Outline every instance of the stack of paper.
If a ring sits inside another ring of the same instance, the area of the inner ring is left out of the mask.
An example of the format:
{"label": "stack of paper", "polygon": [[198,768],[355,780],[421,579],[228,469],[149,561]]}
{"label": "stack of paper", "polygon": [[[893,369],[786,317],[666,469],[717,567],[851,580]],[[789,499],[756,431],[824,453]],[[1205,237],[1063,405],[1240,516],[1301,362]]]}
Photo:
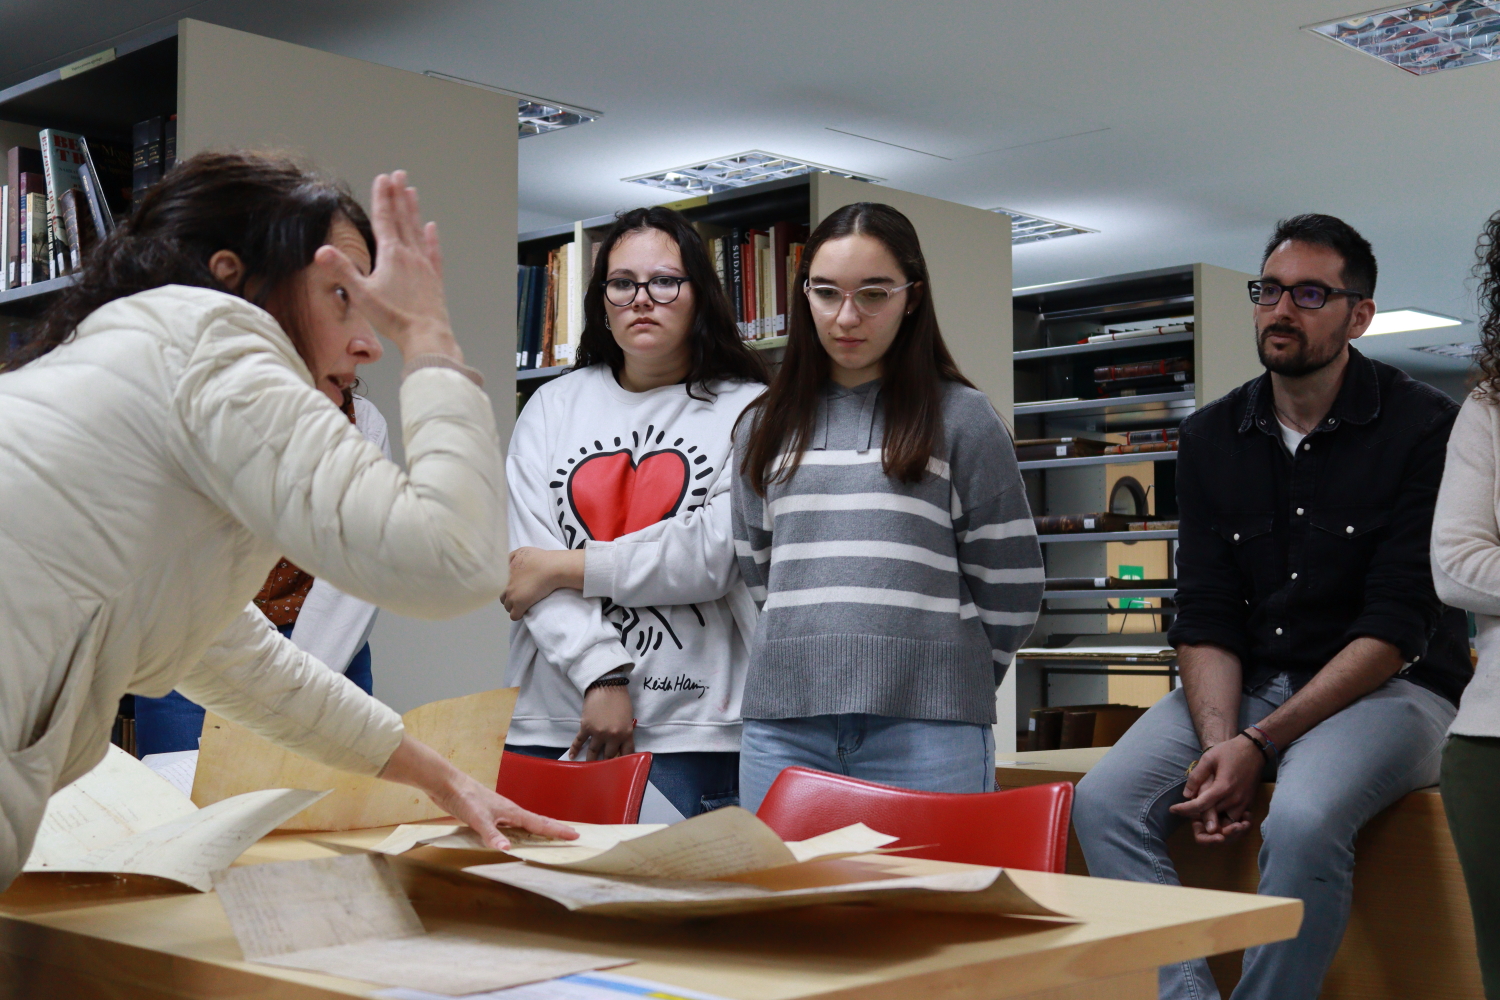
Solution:
{"label": "stack of paper", "polygon": [[324,859],[245,866],[217,875],[213,882],[247,961],[307,970],[363,981],[449,995],[468,994],[630,964],[629,959],[537,948],[517,948],[452,934],[428,934],[383,857],[365,854]]}
{"label": "stack of paper", "polygon": [[[573,911],[638,919],[682,919],[835,903],[867,902],[912,908],[986,912],[1043,917],[1064,916],[1033,901],[998,868],[909,859],[873,853],[897,839],[857,824],[801,842],[786,843],[748,811],[731,806],[660,829],[593,827],[572,843],[519,837],[507,853],[528,863],[500,863],[465,867],[464,872],[541,895]],[[472,848],[478,844],[448,827],[402,828],[375,849],[396,853],[421,843]]]}
{"label": "stack of paper", "polygon": [[202,891],[210,890],[212,873],[228,867],[239,855],[289,817],[307,807],[326,793],[285,789],[269,789],[236,796],[200,810],[192,801],[125,751],[113,746],[95,769],[51,796],[24,872],[56,871],[143,874],[172,880]]}

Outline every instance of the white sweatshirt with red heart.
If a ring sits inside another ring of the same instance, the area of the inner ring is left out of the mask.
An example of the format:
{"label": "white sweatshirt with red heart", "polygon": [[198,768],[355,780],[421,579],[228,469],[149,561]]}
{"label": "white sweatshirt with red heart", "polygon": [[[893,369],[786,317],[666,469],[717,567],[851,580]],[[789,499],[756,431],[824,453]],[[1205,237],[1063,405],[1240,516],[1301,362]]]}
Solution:
{"label": "white sweatshirt with red heart", "polygon": [[758,383],[716,382],[697,400],[680,384],[637,393],[622,389],[607,366],[599,365],[560,376],[536,391],[517,420],[507,459],[511,548],[587,549],[585,591],[558,590],[532,607],[512,628],[508,682],[522,688],[506,743],[567,748],[577,735],[584,691],[593,681],[621,667],[629,668],[629,691],[636,714],[635,749],[655,752],[738,751],[740,742],[740,707],[756,610],[737,569],[731,525],[732,429],[741,412],[765,388]]}

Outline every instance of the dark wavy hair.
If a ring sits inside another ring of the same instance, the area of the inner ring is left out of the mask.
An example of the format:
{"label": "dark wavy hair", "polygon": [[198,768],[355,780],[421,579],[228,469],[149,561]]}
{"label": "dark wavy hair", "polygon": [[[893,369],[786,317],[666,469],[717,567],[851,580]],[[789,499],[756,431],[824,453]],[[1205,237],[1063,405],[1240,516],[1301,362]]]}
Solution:
{"label": "dark wavy hair", "polygon": [[[926,473],[929,458],[941,442],[943,382],[953,382],[972,388],[947,349],[939,330],[928,269],[914,226],[906,216],[889,205],[865,202],[844,206],[823,220],[809,236],[794,283],[797,293],[791,296],[788,341],[783,362],[768,390],[745,411],[752,424],[741,468],[758,494],[764,495],[767,484],[789,480],[811,440],[821,395],[831,375],[831,361],[819,339],[803,287],[819,249],[830,240],[865,234],[881,242],[895,257],[906,281],[920,283],[921,294],[913,310],[904,317],[893,341],[882,360],[883,468],[887,476],[902,482],[917,483]],[[785,451],[790,457],[772,472],[771,467]]]}
{"label": "dark wavy hair", "polygon": [[1475,382],[1475,393],[1500,402],[1500,212],[1496,212],[1486,222],[1476,247],[1477,261],[1473,270],[1474,276],[1479,280],[1478,297],[1483,316],[1480,322],[1480,340],[1474,359],[1479,369]]}
{"label": "dark wavy hair", "polygon": [[604,285],[609,272],[609,255],[625,235],[653,228],[671,237],[679,248],[683,269],[694,290],[695,313],[690,333],[692,357],[686,381],[690,395],[706,400],[710,381],[729,380],[765,383],[769,374],[760,354],[746,346],[738,331],[725,291],[702,240],[689,221],[678,212],[662,207],[636,208],[617,215],[615,223],[600,244],[584,299],[584,326],[575,355],[575,370],[601,363],[608,364],[617,377],[624,366],[624,354],[608,327],[604,301]]}
{"label": "dark wavy hair", "polygon": [[[374,260],[375,238],[367,216],[348,190],[278,155],[237,151],[201,153],[178,164],[143,195],[129,218],[90,251],[74,281],[47,310],[35,335],[7,358],[4,370],[17,368],[65,343],[88,315],[111,301],[164,285],[179,284],[231,292],[269,311],[285,330],[305,361],[308,355],[303,318],[304,293],[299,274],[309,266],[337,218],[347,219],[363,236]],[[226,287],[209,271],[209,258],[220,249],[234,251],[245,265],[245,274],[237,287]]]}

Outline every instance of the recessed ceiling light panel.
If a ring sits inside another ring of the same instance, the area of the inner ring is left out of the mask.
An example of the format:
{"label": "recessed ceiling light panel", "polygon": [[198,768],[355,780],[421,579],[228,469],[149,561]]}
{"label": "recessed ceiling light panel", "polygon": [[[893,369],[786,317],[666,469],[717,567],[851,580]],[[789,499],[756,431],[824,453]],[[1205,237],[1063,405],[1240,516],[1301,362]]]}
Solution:
{"label": "recessed ceiling light panel", "polygon": [[1412,348],[1413,350],[1466,362],[1473,361],[1480,345],[1476,343],[1456,343],[1443,345],[1428,345]]}
{"label": "recessed ceiling light panel", "polygon": [[538,135],[593,121],[602,116],[602,112],[569,106],[435,71],[429,70],[424,72],[425,76],[474,87],[515,98],[518,105],[518,129],[520,138]]}
{"label": "recessed ceiling light panel", "polygon": [[1500,58],[1500,0],[1443,0],[1436,2],[1385,9],[1340,20],[1307,26],[1307,30],[1371,55],[1417,76],[1493,61]]}
{"label": "recessed ceiling light panel", "polygon": [[1417,309],[1395,309],[1378,312],[1366,332],[1366,336],[1414,331],[1462,325],[1462,320]]}
{"label": "recessed ceiling light panel", "polygon": [[1003,207],[990,210],[997,213],[1007,215],[1012,219],[1012,244],[1017,245],[1088,233],[1093,233],[1098,231],[1074,225],[1021,213]]}
{"label": "recessed ceiling light panel", "polygon": [[662,171],[623,178],[623,181],[644,184],[687,196],[711,194],[738,188],[818,172],[869,182],[877,182],[883,179],[807,161],[799,160],[759,150],[751,151]]}

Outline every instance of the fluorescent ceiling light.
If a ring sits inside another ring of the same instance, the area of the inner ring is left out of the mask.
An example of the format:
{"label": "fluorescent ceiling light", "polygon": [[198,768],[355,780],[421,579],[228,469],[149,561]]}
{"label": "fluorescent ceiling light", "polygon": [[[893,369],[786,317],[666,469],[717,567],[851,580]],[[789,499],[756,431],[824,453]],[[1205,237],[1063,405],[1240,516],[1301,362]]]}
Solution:
{"label": "fluorescent ceiling light", "polygon": [[1378,10],[1335,21],[1305,26],[1309,31],[1358,50],[1418,76],[1493,61],[1500,58],[1500,0],[1443,0],[1435,2]]}
{"label": "fluorescent ceiling light", "polygon": [[518,126],[520,138],[548,133],[572,126],[593,121],[602,116],[602,112],[565,105],[553,101],[522,94],[479,82],[449,75],[436,71],[429,70],[424,72],[425,76],[474,87],[514,98],[518,101]]}
{"label": "fluorescent ceiling light", "polygon": [[686,195],[704,195],[817,172],[824,172],[847,178],[874,183],[884,179],[807,161],[799,160],[759,150],[751,151],[662,171],[622,178],[622,181],[647,185]]}
{"label": "fluorescent ceiling light", "polygon": [[1462,325],[1463,320],[1415,309],[1396,309],[1378,312],[1364,335],[1377,335],[1430,329]]}
{"label": "fluorescent ceiling light", "polygon": [[1467,362],[1472,361],[1476,354],[1480,345],[1476,343],[1455,343],[1443,345],[1428,345],[1412,348],[1413,350]]}
{"label": "fluorescent ceiling light", "polygon": [[1098,231],[1049,219],[1029,215],[998,206],[990,211],[1010,216],[1012,220],[1012,244],[1017,245],[1088,233],[1094,233]]}

